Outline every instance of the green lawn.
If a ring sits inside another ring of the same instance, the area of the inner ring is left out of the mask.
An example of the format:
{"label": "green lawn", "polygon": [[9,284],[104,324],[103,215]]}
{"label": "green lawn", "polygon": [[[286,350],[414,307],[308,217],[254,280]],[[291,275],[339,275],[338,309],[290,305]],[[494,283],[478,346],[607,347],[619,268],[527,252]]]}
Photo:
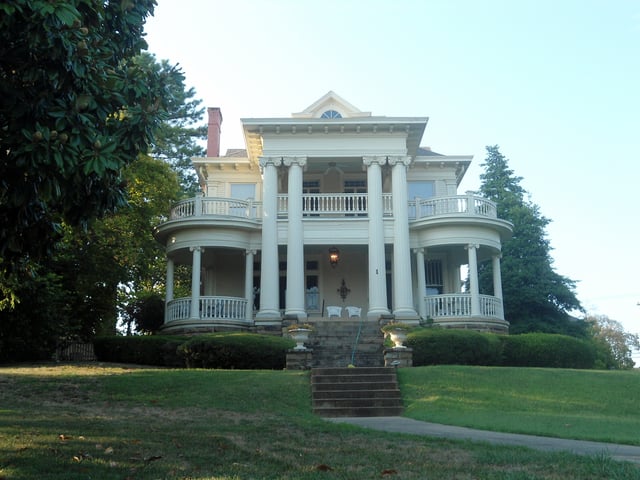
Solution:
{"label": "green lawn", "polygon": [[439,366],[399,370],[403,396],[406,407],[406,416],[420,420],[482,429],[568,438],[640,445],[640,371],[596,371],[553,369]]}
{"label": "green lawn", "polygon": [[[311,414],[308,372],[141,369],[93,365],[78,366],[0,367],[0,480],[161,479],[221,480],[254,479],[492,479],[498,480],[640,479],[638,466],[613,461],[605,454],[594,457],[581,457],[564,453],[552,453],[369,431],[325,421]],[[539,382],[541,376],[585,374],[595,383],[600,375],[637,382],[638,376],[617,372],[579,372],[458,367],[437,367],[400,370],[409,416],[421,411],[450,410],[444,407],[449,401],[451,414],[474,418],[470,404],[482,404],[477,417],[487,416],[494,398],[494,419],[503,415],[501,395],[481,392],[491,376],[516,391],[526,390],[522,384]],[[621,390],[608,392],[612,398],[629,392]],[[591,394],[586,388],[581,395],[586,403]],[[540,404],[555,403],[541,395]],[[564,389],[561,376],[557,379],[559,390]],[[547,398],[555,398],[558,392],[547,392]],[[453,400],[458,396],[464,399],[461,404]],[[531,400],[527,409],[537,408]]]}

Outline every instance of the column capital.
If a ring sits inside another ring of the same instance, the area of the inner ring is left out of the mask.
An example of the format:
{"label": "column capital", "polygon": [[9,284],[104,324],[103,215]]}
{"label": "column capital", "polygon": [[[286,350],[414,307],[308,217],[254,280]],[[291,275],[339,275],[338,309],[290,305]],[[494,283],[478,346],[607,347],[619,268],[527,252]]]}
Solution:
{"label": "column capital", "polygon": [[254,257],[257,253],[257,250],[255,249],[249,249],[245,250],[245,255],[254,255]]}
{"label": "column capital", "polygon": [[373,164],[376,164],[382,166],[386,164],[387,158],[386,156],[362,156],[364,165],[369,166]]}
{"label": "column capital", "polygon": [[408,166],[410,165],[412,161],[412,157],[410,156],[389,156],[388,159],[389,164],[393,166],[397,165],[401,165]]}
{"label": "column capital", "polygon": [[476,250],[480,248],[480,245],[478,244],[471,243],[467,245],[466,244],[465,249],[469,250],[472,249],[476,249]]}
{"label": "column capital", "polygon": [[420,253],[424,254],[425,250],[425,248],[424,247],[421,247],[417,248],[413,248],[412,250],[414,254],[418,254]]}
{"label": "column capital", "polygon": [[264,167],[268,165],[279,166],[282,164],[282,157],[269,157],[261,156],[260,158],[259,156],[259,161],[260,167],[264,168]]}
{"label": "column capital", "polygon": [[282,157],[282,162],[285,166],[289,167],[293,165],[294,164],[296,164],[302,167],[305,167],[307,163],[307,157],[299,156],[284,156],[286,157]]}
{"label": "column capital", "polygon": [[205,250],[204,247],[200,246],[192,246],[188,249],[192,252],[197,251],[202,253]]}

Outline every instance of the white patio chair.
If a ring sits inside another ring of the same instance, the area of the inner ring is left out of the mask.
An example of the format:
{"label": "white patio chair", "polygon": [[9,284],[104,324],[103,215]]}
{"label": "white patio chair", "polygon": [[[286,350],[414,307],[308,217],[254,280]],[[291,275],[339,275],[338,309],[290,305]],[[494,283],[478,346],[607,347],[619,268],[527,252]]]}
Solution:
{"label": "white patio chair", "polygon": [[327,306],[326,308],[327,312],[327,316],[330,318],[334,316],[341,317],[342,313],[342,307],[338,306]]}
{"label": "white patio chair", "polygon": [[361,308],[359,307],[352,306],[348,306],[344,308],[347,310],[348,317],[361,317]]}

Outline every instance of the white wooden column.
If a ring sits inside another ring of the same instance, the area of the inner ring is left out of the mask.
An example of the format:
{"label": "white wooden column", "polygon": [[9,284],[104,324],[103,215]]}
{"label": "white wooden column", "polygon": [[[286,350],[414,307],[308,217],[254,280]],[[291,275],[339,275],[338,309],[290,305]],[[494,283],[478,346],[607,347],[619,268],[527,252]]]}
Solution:
{"label": "white wooden column", "polygon": [[302,203],[303,183],[303,168],[306,164],[306,157],[284,157],[283,162],[288,168],[288,232],[287,255],[286,300],[285,314],[297,316],[299,318],[307,318],[305,308],[304,259],[303,207]]}
{"label": "white wooden column", "polygon": [[382,172],[381,168],[386,162],[386,157],[363,157],[363,161],[367,168],[368,202],[369,230],[368,255],[369,302],[368,317],[378,317],[389,312],[387,304],[385,250],[383,215],[382,184]]}
{"label": "white wooden column", "polygon": [[479,284],[478,274],[477,251],[480,245],[474,244],[470,244],[467,246],[468,254],[469,277],[470,283],[471,305],[471,316],[480,316],[480,309]]}
{"label": "white wooden column", "polygon": [[425,298],[426,294],[426,282],[425,259],[424,249],[419,248],[414,250],[416,254],[416,262],[417,278],[418,290],[417,294],[418,306],[418,313],[422,319],[427,319],[427,311]]}
{"label": "white wooden column", "polygon": [[281,163],[281,157],[260,157],[260,164],[263,169],[263,202],[262,233],[260,303],[260,309],[256,316],[257,319],[280,319],[279,302],[279,282],[277,228],[277,168]]}
{"label": "white wooden column", "polygon": [[394,229],[393,264],[393,312],[396,318],[418,318],[413,302],[413,292],[411,282],[411,258],[409,242],[408,206],[407,187],[407,179],[406,170],[411,161],[411,157],[405,156],[389,157],[389,163],[392,167],[392,182]]}
{"label": "white wooden column", "polygon": [[503,298],[502,286],[501,273],[501,260],[500,262],[501,254],[494,254],[492,257],[493,284],[494,296],[501,299]]}
{"label": "white wooden column", "polygon": [[189,248],[192,253],[192,267],[191,290],[191,296],[190,319],[200,319],[200,304],[199,306],[200,296],[201,270],[201,257],[204,250],[201,246],[193,246]]}
{"label": "white wooden column", "polygon": [[257,251],[253,250],[245,250],[245,295],[246,303],[245,318],[248,322],[252,322],[253,318],[254,294],[254,286],[253,269],[254,257]]}
{"label": "white wooden column", "polygon": [[501,268],[501,254],[494,254],[492,258],[493,285],[494,296],[500,300],[500,305],[501,319],[504,320],[503,295],[502,289]]}
{"label": "white wooden column", "polygon": [[166,276],[165,295],[165,323],[167,322],[168,316],[168,303],[172,301],[174,297],[174,274],[175,268],[173,259],[168,257],[167,260]]}

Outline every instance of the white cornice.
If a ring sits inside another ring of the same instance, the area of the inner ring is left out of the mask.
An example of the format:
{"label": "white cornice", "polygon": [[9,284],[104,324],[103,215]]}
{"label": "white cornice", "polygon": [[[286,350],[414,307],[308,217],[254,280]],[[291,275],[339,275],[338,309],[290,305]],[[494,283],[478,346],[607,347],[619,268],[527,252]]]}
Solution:
{"label": "white cornice", "polygon": [[406,135],[406,155],[415,156],[428,121],[428,117],[363,117],[359,118],[324,119],[320,118],[253,118],[241,119],[248,157],[252,163],[257,163],[258,159],[262,154],[264,135],[294,135],[299,136],[357,134],[375,135],[381,137],[402,134]]}

